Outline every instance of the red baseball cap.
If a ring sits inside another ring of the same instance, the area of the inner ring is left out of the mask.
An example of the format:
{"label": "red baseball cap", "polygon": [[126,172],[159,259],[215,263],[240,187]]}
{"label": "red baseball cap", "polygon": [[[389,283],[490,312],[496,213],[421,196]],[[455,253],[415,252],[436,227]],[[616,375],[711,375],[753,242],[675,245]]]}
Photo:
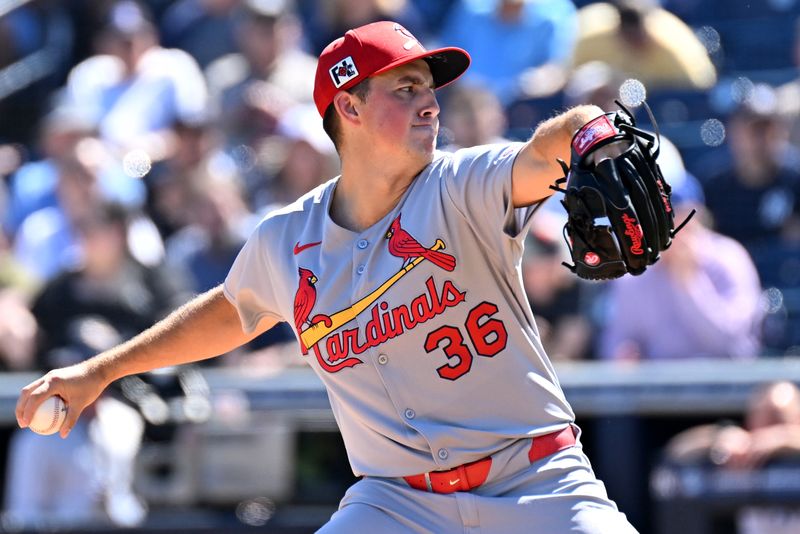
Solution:
{"label": "red baseball cap", "polygon": [[458,78],[466,70],[470,63],[470,55],[461,48],[451,47],[428,50],[406,29],[398,23],[387,21],[382,21],[369,24],[347,31],[345,35],[330,43],[321,53],[317,66],[313,96],[319,113],[322,117],[338,91],[350,88],[367,78],[419,59],[425,59],[430,67],[436,89],[446,85]]}

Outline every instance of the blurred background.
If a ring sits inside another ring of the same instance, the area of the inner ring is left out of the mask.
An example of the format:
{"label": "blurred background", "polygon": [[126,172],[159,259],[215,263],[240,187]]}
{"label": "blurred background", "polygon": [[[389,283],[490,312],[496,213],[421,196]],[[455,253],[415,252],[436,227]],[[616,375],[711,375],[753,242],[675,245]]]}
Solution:
{"label": "blurred background", "polygon": [[220,284],[242,244],[262,216],[338,173],[338,160],[311,101],[316,53],[347,28],[388,18],[401,22],[429,47],[444,44],[464,47],[472,54],[473,66],[457,84],[441,91],[441,149],[527,138],[539,122],[572,105],[591,102],[612,110],[616,99],[631,107],[643,127],[653,128],[640,103],[646,96],[663,135],[660,160],[679,215],[699,212],[659,262],[644,275],[602,284],[583,283],[560,264],[569,257],[562,237],[563,209],[554,198],[535,217],[522,267],[526,287],[544,342],[584,430],[584,446],[610,493],[641,533],[800,533],[800,167],[800,2],[793,0],[327,0],[0,0],[0,474],[0,531],[17,532],[240,532],[314,532],[330,515],[353,478],[321,384],[304,364],[291,330],[280,326],[242,349],[208,362],[131,377],[116,383],[83,418],[66,441],[14,429],[13,409],[18,389],[43,371],[82,360],[142,330],[193,295]]}

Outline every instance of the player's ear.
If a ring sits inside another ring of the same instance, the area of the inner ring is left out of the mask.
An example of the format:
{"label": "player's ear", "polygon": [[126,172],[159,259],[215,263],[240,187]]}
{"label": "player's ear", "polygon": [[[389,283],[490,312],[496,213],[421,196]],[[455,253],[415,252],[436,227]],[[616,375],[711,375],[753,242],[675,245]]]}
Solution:
{"label": "player's ear", "polygon": [[333,103],[342,121],[353,123],[359,123],[360,119],[357,107],[356,108],[357,98],[353,95],[345,91],[340,91],[334,96]]}

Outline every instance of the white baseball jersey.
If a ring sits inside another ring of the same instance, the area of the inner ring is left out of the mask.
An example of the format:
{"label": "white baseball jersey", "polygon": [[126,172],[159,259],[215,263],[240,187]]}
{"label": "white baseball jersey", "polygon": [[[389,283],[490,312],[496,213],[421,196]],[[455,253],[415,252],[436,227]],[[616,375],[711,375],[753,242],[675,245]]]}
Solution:
{"label": "white baseball jersey", "polygon": [[339,227],[328,215],[338,178],[319,186],[290,205],[267,215],[242,249],[225,282],[225,295],[237,307],[244,329],[251,332],[262,317],[274,317],[292,324],[300,339],[304,357],[324,381],[355,475],[394,477],[450,468],[491,455],[518,439],[553,432],[575,420],[542,347],[522,283],[520,268],[524,239],[534,208],[512,208],[511,169],[522,143],[465,148],[452,154],[439,152],[408,188],[398,205],[380,221],[360,233]]}

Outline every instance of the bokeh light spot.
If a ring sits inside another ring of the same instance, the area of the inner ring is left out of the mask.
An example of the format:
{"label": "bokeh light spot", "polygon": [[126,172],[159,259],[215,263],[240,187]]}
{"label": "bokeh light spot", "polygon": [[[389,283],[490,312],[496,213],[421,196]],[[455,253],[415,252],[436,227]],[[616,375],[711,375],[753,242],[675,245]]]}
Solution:
{"label": "bokeh light spot", "polygon": [[123,170],[126,175],[133,178],[141,178],[148,174],[152,167],[152,162],[150,156],[144,150],[134,149],[127,153],[123,159]]}
{"label": "bokeh light spot", "polygon": [[619,90],[620,100],[624,105],[632,107],[637,107],[641,105],[646,98],[646,89],[643,83],[636,79],[628,79],[622,83]]}
{"label": "bokeh light spot", "polygon": [[700,133],[702,141],[706,146],[716,147],[721,145],[724,141],[726,136],[726,132],[724,124],[720,120],[712,118],[703,122],[700,128]]}

